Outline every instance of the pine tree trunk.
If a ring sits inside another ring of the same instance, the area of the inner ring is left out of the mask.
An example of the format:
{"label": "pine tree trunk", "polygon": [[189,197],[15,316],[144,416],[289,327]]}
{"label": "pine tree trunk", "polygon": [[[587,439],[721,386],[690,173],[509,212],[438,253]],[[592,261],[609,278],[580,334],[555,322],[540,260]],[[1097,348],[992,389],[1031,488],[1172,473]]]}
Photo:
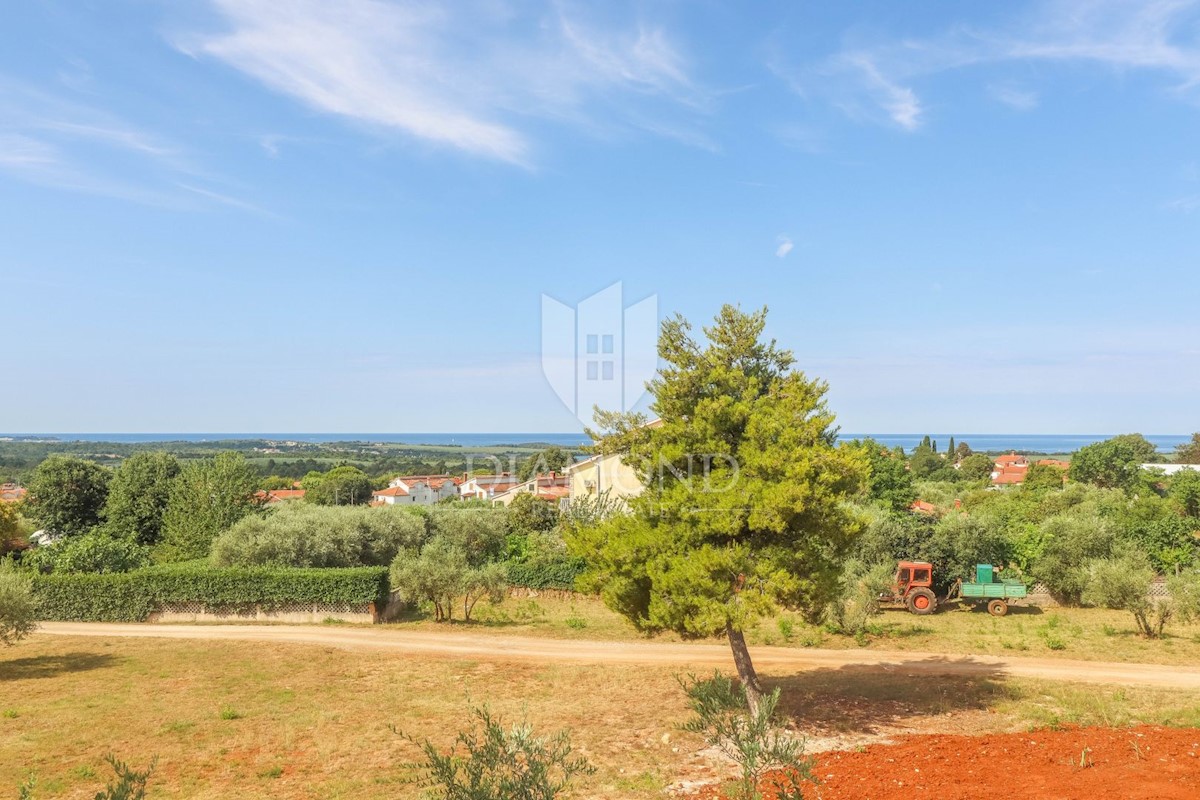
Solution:
{"label": "pine tree trunk", "polygon": [[742,632],[734,629],[731,625],[727,625],[727,637],[730,644],[739,678],[745,690],[750,709],[753,714],[757,714],[760,701],[764,694],[759,678],[753,664]]}

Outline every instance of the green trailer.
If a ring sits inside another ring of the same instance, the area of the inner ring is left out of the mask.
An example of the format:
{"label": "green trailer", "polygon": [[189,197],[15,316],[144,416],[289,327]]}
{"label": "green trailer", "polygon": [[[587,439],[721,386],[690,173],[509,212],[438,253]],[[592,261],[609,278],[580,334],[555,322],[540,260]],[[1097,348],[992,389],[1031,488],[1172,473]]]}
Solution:
{"label": "green trailer", "polygon": [[960,581],[956,584],[958,597],[964,601],[977,605],[986,604],[988,612],[995,616],[1003,616],[1008,613],[1009,601],[1027,598],[1028,588],[1024,582],[1014,579],[1000,578],[1000,569],[989,564],[978,564],[974,580],[968,582]]}

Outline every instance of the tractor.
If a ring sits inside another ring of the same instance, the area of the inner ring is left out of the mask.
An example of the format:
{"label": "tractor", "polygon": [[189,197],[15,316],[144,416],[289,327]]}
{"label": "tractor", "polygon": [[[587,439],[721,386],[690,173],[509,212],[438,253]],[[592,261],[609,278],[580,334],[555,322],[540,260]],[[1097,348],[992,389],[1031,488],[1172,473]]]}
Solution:
{"label": "tractor", "polygon": [[[994,616],[1003,616],[1007,614],[1010,600],[1026,598],[1028,590],[1026,584],[1020,580],[1000,578],[1001,568],[988,564],[978,564],[973,581],[967,582],[958,579],[951,587],[947,601],[956,599],[975,606],[986,605],[988,612]],[[898,563],[891,589],[880,596],[880,602],[902,604],[912,613],[918,615],[927,615],[936,612],[938,601],[932,587],[932,563],[916,561],[902,561]]]}
{"label": "tractor", "polygon": [[890,591],[881,594],[880,602],[902,604],[912,613],[918,615],[933,614],[937,607],[937,598],[932,588],[932,566],[929,562],[901,561],[898,565]]}

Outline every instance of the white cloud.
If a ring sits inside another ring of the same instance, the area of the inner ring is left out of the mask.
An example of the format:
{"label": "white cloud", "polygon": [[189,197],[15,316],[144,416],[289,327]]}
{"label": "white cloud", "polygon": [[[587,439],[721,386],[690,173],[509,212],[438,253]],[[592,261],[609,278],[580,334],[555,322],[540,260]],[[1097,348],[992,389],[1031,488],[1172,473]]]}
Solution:
{"label": "white cloud", "polygon": [[781,259],[787,256],[794,248],[794,244],[790,237],[786,235],[780,235],[777,240],[778,241],[778,245],[775,251],[775,256]]}
{"label": "white cloud", "polygon": [[[1155,72],[1169,79],[1171,92],[1193,99],[1200,91],[1200,0],[1151,0],[1142,3],[1123,0],[1059,0],[1038,5],[1031,14],[1011,19],[1009,24],[981,30],[958,25],[936,36],[869,43],[853,42],[819,63],[796,67],[778,56],[770,66],[804,97],[826,97],[853,117],[884,119],[909,131],[921,125],[923,109],[916,87],[921,80],[946,72],[979,65],[1000,65],[1034,61],[1093,64],[1118,72],[1137,70]],[[1031,110],[1040,102],[1036,92],[1002,84],[991,88],[992,97],[1019,110]]]}
{"label": "white cloud", "polygon": [[[662,29],[642,25],[629,28],[588,24],[561,6],[516,10],[496,0],[444,5],[374,0],[297,0],[284,6],[272,0],[211,0],[228,28],[225,32],[178,40],[177,47],[195,56],[215,58],[311,108],[379,128],[399,130],[419,140],[502,161],[529,163],[531,143],[519,124],[523,116],[603,125],[615,120],[628,127],[655,129],[683,139],[676,124],[638,122],[649,117],[645,105],[666,99],[675,107],[703,108],[704,97],[691,83],[684,58]],[[594,102],[605,107],[603,119],[593,119],[588,107]]]}
{"label": "white cloud", "polygon": [[1167,210],[1176,211],[1188,214],[1200,209],[1200,195],[1189,195],[1169,201],[1164,206]]}
{"label": "white cloud", "polygon": [[989,89],[989,93],[993,99],[1018,111],[1031,111],[1039,106],[1039,96],[1036,92],[1024,90],[1008,85],[991,85]]}
{"label": "white cloud", "polygon": [[31,184],[181,210],[198,207],[195,198],[203,196],[229,206],[241,201],[207,190],[179,184],[181,176],[194,182],[210,181],[214,178],[195,166],[180,148],[102,109],[70,100],[0,76],[0,170]]}

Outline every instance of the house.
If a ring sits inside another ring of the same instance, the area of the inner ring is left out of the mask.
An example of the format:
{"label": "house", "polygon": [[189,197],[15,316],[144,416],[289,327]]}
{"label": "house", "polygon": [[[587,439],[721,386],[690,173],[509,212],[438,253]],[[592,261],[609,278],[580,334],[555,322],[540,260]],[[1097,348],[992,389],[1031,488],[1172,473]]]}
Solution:
{"label": "house", "polygon": [[503,472],[493,475],[479,475],[469,478],[465,473],[460,488],[460,494],[463,499],[479,499],[490,500],[497,495],[508,491],[523,483],[518,477],[509,472]]}
{"label": "house", "polygon": [[937,514],[938,510],[937,506],[929,502],[918,499],[911,504],[910,510],[916,513],[931,515]]}
{"label": "house", "polygon": [[256,499],[263,505],[272,505],[283,502],[299,500],[303,499],[306,493],[304,489],[285,489],[283,490],[261,490],[255,493]]}
{"label": "house", "polygon": [[598,454],[566,467],[565,473],[569,479],[569,495],[572,499],[589,496],[599,496],[607,493],[610,498],[623,499],[640,495],[645,489],[639,476],[632,468],[625,464],[620,454]]}
{"label": "house", "polygon": [[1191,470],[1200,471],[1200,465],[1196,464],[1182,464],[1176,463],[1174,464],[1144,464],[1140,465],[1143,470],[1159,470],[1165,475],[1170,476],[1184,470]]}
{"label": "house", "polygon": [[449,475],[414,475],[393,478],[386,489],[373,492],[371,505],[431,505],[446,499],[460,497],[459,480]]}
{"label": "house", "polygon": [[559,503],[568,498],[570,494],[570,478],[564,474],[551,472],[544,475],[538,475],[534,478],[495,495],[492,499],[493,505],[502,505],[506,506],[522,494],[530,494],[539,499],[549,502]]}
{"label": "house", "polygon": [[1024,480],[1029,468],[1029,461],[1024,457],[1015,452],[997,457],[991,476],[992,483],[997,486],[1021,484]]}
{"label": "house", "polygon": [[26,489],[15,484],[10,483],[0,484],[0,502],[18,502],[22,501],[27,493]]}

